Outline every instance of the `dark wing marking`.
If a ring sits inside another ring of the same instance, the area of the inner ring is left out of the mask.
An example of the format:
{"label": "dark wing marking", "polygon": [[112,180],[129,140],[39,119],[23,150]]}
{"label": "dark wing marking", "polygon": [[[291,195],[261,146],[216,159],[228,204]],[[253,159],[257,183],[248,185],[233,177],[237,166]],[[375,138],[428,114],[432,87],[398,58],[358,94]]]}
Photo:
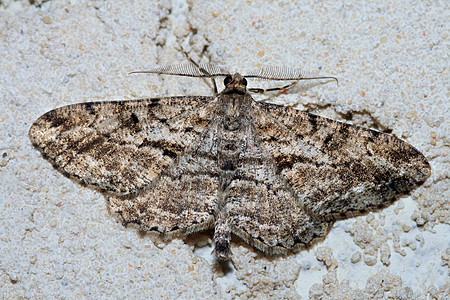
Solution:
{"label": "dark wing marking", "polygon": [[310,244],[314,239],[324,237],[334,222],[325,223],[308,214],[303,208],[284,178],[279,172],[274,160],[266,149],[265,145],[261,142],[253,125],[251,124],[245,148],[240,157],[241,162],[237,170],[238,177],[232,181],[227,189],[227,203],[225,208],[231,221],[232,232],[239,236],[252,245],[266,253],[273,254],[285,253],[292,249]]}
{"label": "dark wing marking", "polygon": [[363,213],[372,208],[383,207],[395,200],[398,195],[407,193],[430,177],[430,166],[426,159],[420,152],[410,145],[393,136],[332,120],[286,107],[271,104],[254,102],[255,113],[258,117],[253,120],[264,145],[271,152],[279,171],[285,178],[306,209],[324,220],[334,220]]}
{"label": "dark wing marking", "polygon": [[194,97],[174,97],[125,101],[84,103],[65,106],[46,113],[32,124],[29,134],[32,143],[56,168],[69,177],[89,186],[110,192],[123,195],[136,192],[148,185],[198,138],[212,118],[215,101],[213,97]]}
{"label": "dark wing marking", "polygon": [[123,223],[135,223],[142,229],[148,231],[154,231],[165,234],[169,237],[186,234],[213,227],[214,213],[217,207],[217,194],[219,178],[217,166],[217,156],[211,153],[217,153],[217,118],[207,126],[202,135],[189,147],[185,150],[184,154],[177,157],[174,163],[164,170],[156,180],[147,189],[136,195],[122,196],[108,196],[109,206],[111,211],[118,214]]}

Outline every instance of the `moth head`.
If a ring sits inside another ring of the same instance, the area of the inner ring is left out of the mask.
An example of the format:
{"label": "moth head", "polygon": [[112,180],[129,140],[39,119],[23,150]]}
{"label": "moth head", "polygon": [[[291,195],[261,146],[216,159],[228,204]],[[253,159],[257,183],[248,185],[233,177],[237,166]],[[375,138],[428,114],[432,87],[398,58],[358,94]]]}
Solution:
{"label": "moth head", "polygon": [[244,93],[246,92],[247,81],[246,78],[238,73],[233,74],[235,75],[229,75],[225,77],[224,82],[225,88],[224,92],[227,93],[233,92]]}

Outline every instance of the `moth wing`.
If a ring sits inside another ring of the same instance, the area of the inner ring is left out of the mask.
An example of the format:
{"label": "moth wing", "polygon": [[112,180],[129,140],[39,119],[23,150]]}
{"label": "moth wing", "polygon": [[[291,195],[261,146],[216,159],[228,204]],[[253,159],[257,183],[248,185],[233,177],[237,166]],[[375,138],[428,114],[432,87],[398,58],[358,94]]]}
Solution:
{"label": "moth wing", "polygon": [[240,163],[235,171],[240,175],[231,182],[226,191],[227,201],[225,208],[233,232],[251,245],[268,254],[282,254],[298,247],[307,246],[318,238],[323,238],[327,233],[333,222],[324,222],[306,212],[296,198],[283,176],[279,174],[274,161],[260,140],[255,129],[252,124],[246,127],[251,130],[245,141],[245,148],[240,155]]}
{"label": "moth wing", "polygon": [[202,134],[182,155],[178,156],[177,160],[163,171],[146,189],[137,194],[122,196],[114,195],[108,196],[108,200],[110,211],[117,214],[123,223],[130,223],[137,224],[142,230],[159,232],[169,237],[183,235],[213,227],[214,213],[217,207],[217,193],[219,182],[219,175],[217,167],[217,156],[210,153],[217,153],[217,117],[211,121]]}
{"label": "moth wing", "polygon": [[80,103],[61,107],[48,112],[35,121],[28,132],[33,145],[63,174],[84,184],[101,190],[121,195],[134,193],[146,187],[197,139],[212,118],[215,102],[213,97],[173,97],[124,101]]}
{"label": "moth wing", "polygon": [[332,120],[286,107],[272,104],[253,102],[255,113],[258,117],[254,118],[256,129],[265,147],[269,149],[279,171],[286,179],[305,209],[324,220],[334,220],[363,213],[372,208],[383,207],[394,201],[399,195],[407,193],[430,177],[430,166],[425,157],[412,146],[394,136]]}

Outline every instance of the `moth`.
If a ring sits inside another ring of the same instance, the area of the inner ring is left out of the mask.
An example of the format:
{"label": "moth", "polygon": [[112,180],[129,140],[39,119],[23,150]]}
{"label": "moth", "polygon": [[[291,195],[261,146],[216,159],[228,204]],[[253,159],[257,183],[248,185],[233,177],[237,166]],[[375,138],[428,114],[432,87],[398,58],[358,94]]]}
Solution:
{"label": "moth", "polygon": [[163,67],[141,73],[151,73],[210,78],[224,77],[224,90],[214,96],[184,96],[122,101],[80,103],[57,108],[44,114],[32,124],[29,134],[32,143],[58,171],[86,186],[97,189],[104,193],[110,210],[125,224],[135,223],[140,229],[159,233],[168,238],[214,228],[215,257],[220,260],[231,259],[230,241],[232,233],[266,254],[283,254],[295,249],[309,246],[315,240],[324,238],[335,221],[363,214],[371,210],[389,205],[401,195],[408,193],[427,179],[432,171],[426,158],[411,145],[391,135],[336,121],[284,106],[254,101],[250,93],[260,89],[247,89],[247,78],[293,81],[286,89],[301,80],[317,78],[292,68],[269,68],[247,75],[224,73],[221,69],[192,63],[188,65]]}

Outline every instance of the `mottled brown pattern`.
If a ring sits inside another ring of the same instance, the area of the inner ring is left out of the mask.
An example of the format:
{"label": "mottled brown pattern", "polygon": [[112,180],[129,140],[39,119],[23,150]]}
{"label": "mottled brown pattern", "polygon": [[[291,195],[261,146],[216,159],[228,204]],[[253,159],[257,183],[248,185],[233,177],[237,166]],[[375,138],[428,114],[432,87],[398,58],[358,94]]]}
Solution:
{"label": "mottled brown pattern", "polygon": [[430,167],[424,156],[410,145],[393,136],[327,119],[286,107],[255,102],[247,92],[245,80],[240,74],[225,79],[226,89],[216,97],[184,97],[76,104],[56,109],[45,114],[32,125],[29,135],[32,142],[58,170],[84,184],[105,191],[110,209],[125,223],[136,223],[144,230],[159,232],[168,237],[214,228],[215,252],[218,259],[229,260],[231,232],[235,234],[267,254],[280,254],[296,248],[308,246],[316,239],[325,237],[334,221],[388,205],[400,195],[407,193],[430,176]]}
{"label": "mottled brown pattern", "polygon": [[383,207],[395,200],[398,195],[407,193],[417,184],[425,181],[430,176],[430,167],[425,157],[416,149],[402,140],[390,135],[324,118],[285,107],[268,104],[254,103],[255,114],[264,117],[254,118],[255,125],[266,147],[270,149],[278,168],[306,209],[321,220],[332,221],[365,212],[370,208]]}
{"label": "mottled brown pattern", "polygon": [[147,187],[161,172],[174,162],[175,157],[179,155],[196,140],[198,140],[212,116],[214,108],[214,97],[171,97],[169,98],[108,102],[84,103],[66,106],[50,111],[39,118],[30,129],[29,135],[32,142],[58,170],[84,184],[106,191],[124,195],[137,192]]}

